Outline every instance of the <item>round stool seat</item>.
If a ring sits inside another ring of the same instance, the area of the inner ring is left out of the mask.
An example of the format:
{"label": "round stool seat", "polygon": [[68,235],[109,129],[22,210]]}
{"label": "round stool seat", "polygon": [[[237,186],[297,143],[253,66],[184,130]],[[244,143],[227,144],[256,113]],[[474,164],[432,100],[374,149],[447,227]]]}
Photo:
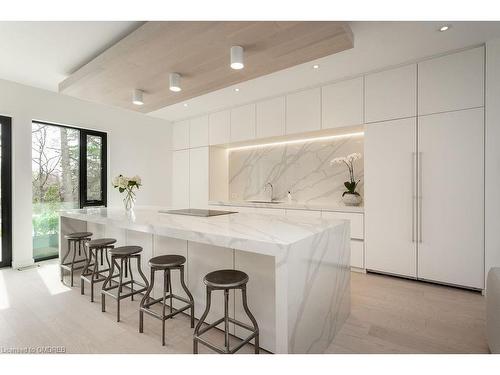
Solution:
{"label": "round stool seat", "polygon": [[75,240],[87,238],[91,237],[94,234],[90,232],[76,232],[74,233],[70,233],[65,235],[65,238]]}
{"label": "round stool seat", "polygon": [[248,275],[244,272],[237,270],[227,269],[225,270],[219,270],[208,273],[204,278],[204,282],[207,286],[215,288],[227,289],[232,288],[237,288],[247,283],[249,279]]}
{"label": "round stool seat", "polygon": [[117,247],[113,249],[110,249],[109,252],[112,256],[124,257],[136,254],[142,252],[143,248],[139,246],[120,246],[122,247]]}
{"label": "round stool seat", "polygon": [[163,255],[154,257],[150,259],[149,264],[151,267],[162,268],[174,267],[179,266],[185,263],[187,259],[183,256],[170,254],[172,255]]}
{"label": "round stool seat", "polygon": [[117,242],[117,240],[112,238],[102,238],[98,239],[95,239],[88,242],[87,245],[90,248],[100,248],[109,246]]}

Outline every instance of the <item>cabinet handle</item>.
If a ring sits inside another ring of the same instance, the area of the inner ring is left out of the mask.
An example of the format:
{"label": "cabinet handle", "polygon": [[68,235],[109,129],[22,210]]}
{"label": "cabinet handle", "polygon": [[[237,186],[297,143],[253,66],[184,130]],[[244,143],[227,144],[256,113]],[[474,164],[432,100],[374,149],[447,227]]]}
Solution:
{"label": "cabinet handle", "polygon": [[417,242],[422,243],[422,237],[423,239],[422,230],[422,152],[418,152],[418,182],[419,186],[418,191],[418,203],[419,205],[417,213],[418,217],[418,229],[419,227],[418,234],[419,238]]}
{"label": "cabinet handle", "polygon": [[411,154],[412,159],[411,161],[412,165],[411,172],[412,200],[411,205],[412,205],[411,214],[412,218],[411,223],[412,243],[416,242],[415,241],[415,212],[416,198],[415,185],[416,165],[416,161],[417,157],[416,152],[412,152],[412,156]]}

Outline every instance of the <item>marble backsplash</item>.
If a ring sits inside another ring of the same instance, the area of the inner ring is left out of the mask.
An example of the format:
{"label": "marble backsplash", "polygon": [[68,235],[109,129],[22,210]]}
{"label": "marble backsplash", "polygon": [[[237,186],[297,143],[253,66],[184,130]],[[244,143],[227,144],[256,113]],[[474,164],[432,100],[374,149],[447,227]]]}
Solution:
{"label": "marble backsplash", "polygon": [[[363,136],[359,135],[327,140],[264,147],[231,151],[229,155],[229,194],[230,200],[240,200],[267,199],[264,187],[268,181],[274,185],[274,199],[287,201],[287,191],[291,191],[294,202],[321,204],[341,203],[341,195],[345,191],[344,182],[348,180],[347,166],[337,164],[331,165],[330,161],[337,157],[345,156],[355,152],[363,154]],[[361,179],[357,191],[363,196],[363,158],[355,162],[354,168],[356,179]]]}

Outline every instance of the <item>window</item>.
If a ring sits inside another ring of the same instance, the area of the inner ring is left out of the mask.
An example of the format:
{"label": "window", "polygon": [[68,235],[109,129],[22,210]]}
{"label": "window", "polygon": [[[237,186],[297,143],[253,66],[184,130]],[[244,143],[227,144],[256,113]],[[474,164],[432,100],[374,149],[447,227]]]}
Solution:
{"label": "window", "polygon": [[106,134],[99,132],[35,121],[32,124],[32,161],[33,245],[34,257],[36,261],[58,257],[59,233],[58,235],[58,210],[62,209],[81,208],[88,206],[106,206],[106,175]]}

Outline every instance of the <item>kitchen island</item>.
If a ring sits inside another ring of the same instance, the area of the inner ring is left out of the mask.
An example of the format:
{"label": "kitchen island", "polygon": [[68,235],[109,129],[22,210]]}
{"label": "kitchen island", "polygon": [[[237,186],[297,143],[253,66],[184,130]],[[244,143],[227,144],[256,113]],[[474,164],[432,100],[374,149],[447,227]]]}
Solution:
{"label": "kitchen island", "polygon": [[[117,208],[95,208],[60,211],[60,254],[66,253],[67,245],[63,235],[71,232],[88,231],[95,233],[93,238],[112,237],[117,239],[117,245],[139,245],[144,248],[141,261],[143,271],[149,276],[148,260],[153,256],[165,254],[179,254],[186,257],[187,284],[195,300],[195,317],[199,318],[205,308],[205,287],[202,280],[205,274],[216,269],[236,268],[249,274],[248,293],[248,304],[259,324],[261,347],[273,353],[321,353],[325,351],[350,313],[350,229],[347,221],[313,218],[294,218],[260,214],[240,213],[209,217],[184,216],[160,213],[160,207],[140,207],[129,213]],[[231,295],[230,310],[233,317],[244,322],[248,322],[242,308],[240,291]],[[215,293],[212,298],[212,308],[206,322],[215,321],[223,315],[222,293]],[[174,292],[182,294],[176,275],[172,278]],[[231,326],[231,333],[240,337],[244,335],[237,326]]]}

